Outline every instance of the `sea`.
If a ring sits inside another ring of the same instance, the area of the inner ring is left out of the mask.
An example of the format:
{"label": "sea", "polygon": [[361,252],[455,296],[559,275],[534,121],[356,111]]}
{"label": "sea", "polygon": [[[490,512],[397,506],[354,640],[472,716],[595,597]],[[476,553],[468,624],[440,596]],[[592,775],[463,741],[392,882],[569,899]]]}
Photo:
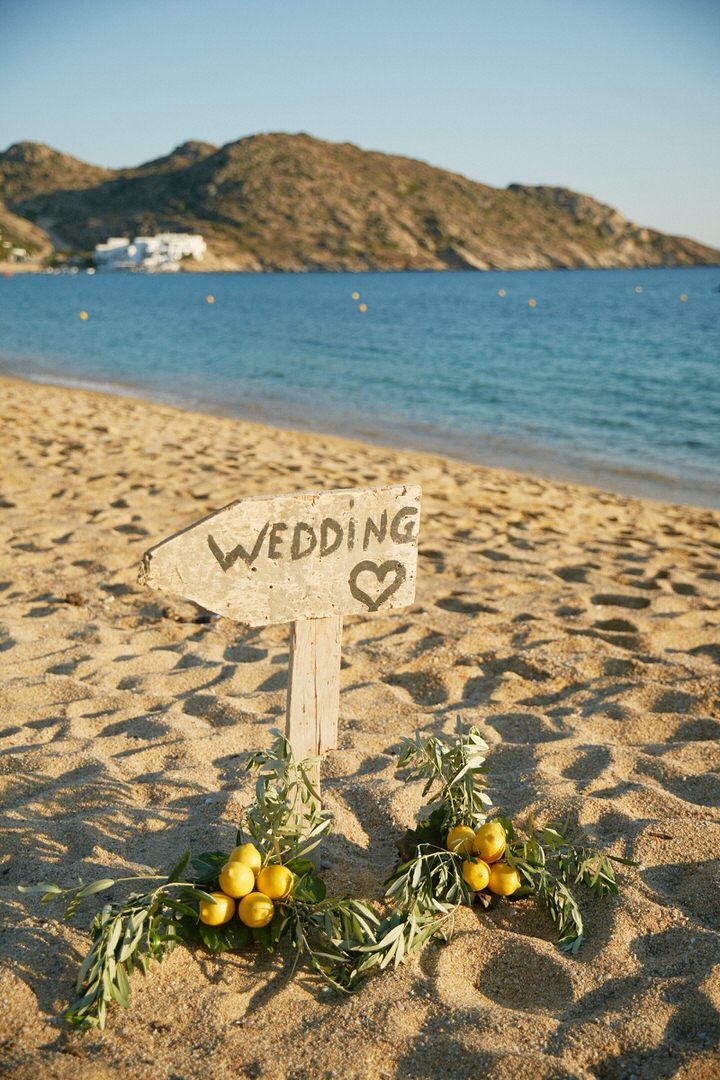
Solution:
{"label": "sea", "polygon": [[195,409],[311,431],[334,432],[382,444],[442,453],[482,464],[592,484],[621,493],[714,507],[720,506],[720,268],[636,270],[259,274],[18,274],[0,277],[0,369],[26,378],[137,396]]}

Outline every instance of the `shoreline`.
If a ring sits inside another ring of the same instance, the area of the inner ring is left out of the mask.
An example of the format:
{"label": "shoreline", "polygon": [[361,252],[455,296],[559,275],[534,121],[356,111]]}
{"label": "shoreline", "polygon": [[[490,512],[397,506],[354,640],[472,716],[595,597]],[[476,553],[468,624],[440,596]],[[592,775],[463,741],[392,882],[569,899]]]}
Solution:
{"label": "shoreline", "polygon": [[[690,271],[701,269],[720,269],[719,263],[689,263],[595,265],[484,267],[461,266],[457,267],[385,267],[327,268],[320,266],[309,266],[298,269],[288,269],[280,267],[243,268],[239,267],[227,268],[219,265],[190,267],[181,264],[177,273],[181,274],[258,275],[270,275],[347,274],[351,275],[374,274],[493,274],[576,272],[651,271],[677,270]],[[0,274],[11,276],[15,273],[71,273],[71,268],[62,265],[49,267],[28,259],[27,263],[14,263],[0,262]],[[105,275],[142,273],[156,276],[158,272],[144,271],[103,271],[93,266],[94,271]],[[85,273],[89,267],[77,267],[77,273]],[[159,272],[162,277],[168,273]]]}
{"label": "shoreline", "polygon": [[39,386],[46,386],[130,399],[141,403],[156,404],[183,412],[259,425],[281,432],[288,431],[303,435],[344,439],[381,449],[446,458],[458,464],[509,472],[554,483],[577,485],[612,495],[692,508],[714,510],[720,509],[720,495],[711,484],[695,479],[688,482],[681,478],[586,460],[572,466],[566,457],[546,449],[514,443],[496,436],[486,436],[483,451],[474,453],[469,440],[457,439],[454,446],[445,434],[392,425],[383,431],[344,425],[328,413],[316,427],[312,422],[300,424],[297,417],[278,408],[264,403],[248,403],[246,412],[223,408],[220,402],[186,402],[142,393],[149,388],[137,385],[73,377],[59,378],[53,373],[18,373],[5,358],[0,357],[0,380],[16,380]]}

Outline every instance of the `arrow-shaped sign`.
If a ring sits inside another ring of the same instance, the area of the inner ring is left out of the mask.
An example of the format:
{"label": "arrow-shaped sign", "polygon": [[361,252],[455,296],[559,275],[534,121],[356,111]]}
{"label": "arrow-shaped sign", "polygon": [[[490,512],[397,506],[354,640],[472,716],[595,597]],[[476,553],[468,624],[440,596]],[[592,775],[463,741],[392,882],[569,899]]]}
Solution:
{"label": "arrow-shaped sign", "polygon": [[390,487],[349,489],[247,498],[234,502],[148,550],[144,558],[143,580],[151,587],[177,593],[217,613],[254,626],[404,607],[414,599],[420,500],[419,486],[401,485]]}

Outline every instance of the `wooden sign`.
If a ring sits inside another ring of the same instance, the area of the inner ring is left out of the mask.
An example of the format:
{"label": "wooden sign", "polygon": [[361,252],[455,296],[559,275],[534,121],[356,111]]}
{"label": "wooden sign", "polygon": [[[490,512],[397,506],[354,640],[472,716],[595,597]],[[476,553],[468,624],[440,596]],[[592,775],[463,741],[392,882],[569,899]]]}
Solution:
{"label": "wooden sign", "polygon": [[344,489],[249,498],[236,501],[151,548],[145,555],[139,579],[150,587],[180,594],[212,611],[252,626],[291,622],[286,732],[297,760],[318,756],[337,745],[342,615],[386,611],[409,605],[414,600],[421,489],[414,484],[375,488]]}
{"label": "wooden sign", "polygon": [[247,498],[233,503],[150,549],[144,557],[144,579],[149,586],[180,594],[221,615],[255,626],[391,609],[411,604],[414,598],[420,502],[420,487],[400,485],[391,487],[339,490]]}

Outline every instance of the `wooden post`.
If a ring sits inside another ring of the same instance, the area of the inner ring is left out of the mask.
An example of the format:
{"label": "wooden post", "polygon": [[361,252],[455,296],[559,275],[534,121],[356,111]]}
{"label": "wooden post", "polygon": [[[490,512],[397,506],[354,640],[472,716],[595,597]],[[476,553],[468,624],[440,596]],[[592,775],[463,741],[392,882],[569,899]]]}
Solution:
{"label": "wooden post", "polygon": [[286,715],[286,734],[297,760],[307,757],[318,757],[337,746],[342,617],[331,616],[324,618],[294,621],[290,626],[289,679]]}
{"label": "wooden post", "polygon": [[[294,621],[291,625],[289,647],[289,677],[286,712],[286,734],[297,762],[307,757],[318,758],[325,752],[337,746],[338,727],[342,621],[341,617],[332,616],[324,618]],[[318,761],[311,774],[311,781],[316,791],[320,793],[320,770]],[[318,870],[320,866],[319,849],[315,848],[308,856]]]}

